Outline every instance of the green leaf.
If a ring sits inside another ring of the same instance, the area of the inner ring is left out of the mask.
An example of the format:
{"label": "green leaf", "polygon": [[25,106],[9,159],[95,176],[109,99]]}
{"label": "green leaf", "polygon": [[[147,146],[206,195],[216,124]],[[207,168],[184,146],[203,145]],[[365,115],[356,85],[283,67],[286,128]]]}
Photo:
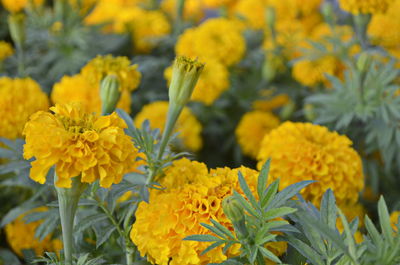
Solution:
{"label": "green leaf", "polygon": [[278,190],[279,186],[279,179],[278,179],[274,181],[274,182],[270,184],[265,192],[265,194],[261,200],[261,205],[262,209],[264,209],[269,206],[269,204],[274,198],[274,197]]}
{"label": "green leaf", "polygon": [[225,239],[226,235],[225,233],[221,231],[217,228],[208,224],[204,223],[200,223],[201,225],[220,237]]}
{"label": "green leaf", "polygon": [[355,264],[358,264],[357,259],[357,251],[355,241],[352,233],[351,232],[349,224],[347,220],[342,211],[338,208],[337,208],[339,216],[340,216],[344,229],[344,230],[346,237],[349,253],[349,255]]}
{"label": "green leaf", "polygon": [[59,221],[59,220],[58,216],[54,216],[52,217],[46,218],[45,221],[40,224],[37,228],[35,232],[35,237],[38,238],[40,239],[38,240],[43,240],[45,237],[54,232],[54,230],[58,227]]}
{"label": "green leaf", "polygon": [[321,256],[313,249],[308,245],[302,241],[292,236],[288,236],[288,243],[296,249],[314,265],[323,265],[325,264]]}
{"label": "green leaf", "polygon": [[240,186],[246,197],[250,202],[254,209],[260,210],[256,199],[252,193],[248,185],[247,184],[245,179],[241,172],[239,170],[238,175],[238,177]]}
{"label": "green leaf", "polygon": [[222,232],[229,237],[233,239],[234,238],[236,237],[232,234],[232,232],[222,225],[213,219],[210,219],[211,223]]}
{"label": "green leaf", "polygon": [[368,234],[371,238],[374,244],[379,248],[382,246],[383,242],[383,240],[380,234],[371,220],[368,216],[369,215],[365,215],[365,226],[368,232]]}
{"label": "green leaf", "polygon": [[282,207],[278,208],[275,208],[267,211],[263,213],[263,220],[266,221],[287,215],[297,211],[297,209],[289,207]]}
{"label": "green leaf", "polygon": [[5,265],[8,264],[17,265],[21,265],[21,263],[16,255],[9,250],[7,249],[0,249],[0,263]]}
{"label": "green leaf", "polygon": [[394,239],[393,238],[393,230],[391,226],[390,220],[390,216],[384,199],[382,195],[378,203],[378,209],[379,219],[382,231],[386,240],[388,240],[390,244],[393,244]]}
{"label": "green leaf", "polygon": [[94,227],[94,224],[97,224],[103,221],[108,219],[107,215],[106,215],[103,213],[97,213],[85,217],[81,219],[77,225],[75,226],[74,231],[76,233],[81,233],[90,227]]}
{"label": "green leaf", "polygon": [[210,235],[191,235],[186,237],[182,240],[190,241],[207,242],[211,242],[220,241],[221,239],[217,237]]}
{"label": "green leaf", "polygon": [[240,194],[235,191],[234,190],[234,195],[235,197],[247,212],[255,217],[260,217],[260,214],[250,205],[248,201],[243,198]]}
{"label": "green leaf", "polygon": [[270,259],[272,261],[279,263],[281,263],[280,259],[277,256],[267,249],[263,247],[258,247],[258,249],[264,257]]}
{"label": "green leaf", "polygon": [[332,190],[328,189],[324,194],[322,199],[320,208],[321,218],[324,223],[328,225],[329,228],[334,229],[336,228],[336,220],[337,216],[336,205],[336,201]]}
{"label": "green leaf", "polygon": [[100,228],[95,230],[96,234],[96,248],[98,248],[109,239],[112,234],[117,228],[113,225],[108,225],[110,226]]}
{"label": "green leaf", "polygon": [[259,199],[261,202],[264,196],[264,192],[266,191],[267,186],[268,176],[270,168],[271,159],[268,159],[263,165],[258,178],[257,189]]}
{"label": "green leaf", "polygon": [[202,251],[200,255],[204,255],[205,254],[213,249],[214,249],[219,246],[225,243],[225,241],[221,240],[219,241],[218,241],[214,243],[209,246],[203,251]]}
{"label": "green leaf", "polygon": [[316,182],[311,180],[309,181],[304,181],[293,184],[281,191],[277,194],[271,203],[268,208],[274,208],[279,207],[285,204],[288,200],[292,198],[304,188],[310,184]]}

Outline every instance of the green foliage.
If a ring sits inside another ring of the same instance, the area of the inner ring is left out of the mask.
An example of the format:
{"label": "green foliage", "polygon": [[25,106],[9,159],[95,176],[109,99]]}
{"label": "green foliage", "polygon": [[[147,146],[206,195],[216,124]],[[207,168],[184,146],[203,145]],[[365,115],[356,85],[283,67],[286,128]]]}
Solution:
{"label": "green foliage", "polygon": [[[257,187],[258,199],[253,195],[242,174],[239,172],[238,176],[241,189],[245,196],[243,196],[234,190],[233,198],[237,200],[243,208],[243,221],[231,220],[234,226],[234,233],[230,232],[226,227],[211,219],[212,225],[203,223],[202,225],[215,235],[215,236],[209,234],[188,236],[184,239],[203,242],[214,242],[210,246],[203,251],[203,254],[223,244],[225,253],[233,244],[241,244],[241,255],[236,259],[227,261],[221,264],[265,264],[265,258],[281,264],[281,260],[273,253],[265,247],[265,243],[281,241],[275,232],[285,230],[290,224],[284,219],[280,220],[276,218],[281,218],[296,211],[296,209],[291,207],[287,207],[289,201],[301,190],[313,181],[304,181],[290,186],[278,193],[279,179],[267,187],[267,183],[270,161],[269,159],[264,165],[259,175]],[[243,263],[237,263],[241,260]]]}

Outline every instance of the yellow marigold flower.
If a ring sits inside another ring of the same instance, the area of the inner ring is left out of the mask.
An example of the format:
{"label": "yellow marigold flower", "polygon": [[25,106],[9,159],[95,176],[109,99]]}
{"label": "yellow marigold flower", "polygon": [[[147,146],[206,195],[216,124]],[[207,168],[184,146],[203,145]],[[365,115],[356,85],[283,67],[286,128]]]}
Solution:
{"label": "yellow marigold flower", "polygon": [[368,27],[368,33],[373,44],[377,45],[381,45],[389,49],[393,48],[397,48],[400,41],[400,33],[396,29],[400,27],[400,18],[398,15],[400,11],[400,0],[394,0],[385,14],[377,14],[373,15]]}
{"label": "yellow marigold flower", "polygon": [[397,226],[400,215],[400,211],[395,211],[391,213],[390,217],[390,221],[393,229],[397,232]]}
{"label": "yellow marigold flower", "polygon": [[299,55],[298,48],[298,44],[304,41],[307,35],[306,29],[303,24],[300,23],[296,20],[284,20],[276,24],[276,43],[273,39],[270,32],[266,30],[265,35],[263,46],[264,50],[274,50],[280,46],[283,50],[283,55],[287,58],[291,60],[297,58]]}
{"label": "yellow marigold flower", "polygon": [[[86,78],[80,74],[73,76],[64,76],[59,82],[55,84],[52,91],[51,96],[53,103],[57,103],[64,104],[68,103],[77,102],[81,103],[81,107],[87,112],[101,113],[102,103],[100,97],[100,82],[96,83],[90,81]],[[119,101],[117,107],[120,108],[129,113],[131,109],[131,98],[130,94],[128,90],[123,90]]]}
{"label": "yellow marigold flower", "polygon": [[300,0],[265,0],[267,6],[272,7],[276,10],[276,16],[278,21],[287,20],[299,19],[304,18],[319,12],[319,8],[323,1],[321,0],[310,0],[306,1]]}
{"label": "yellow marigold flower", "polygon": [[225,65],[229,66],[239,62],[242,58],[245,52],[246,48],[245,40],[241,34],[241,30],[236,22],[225,18],[212,18],[214,19],[209,19],[196,28],[187,29],[179,38],[175,48],[177,55],[182,55],[193,59],[198,58],[206,63],[210,60],[215,60],[219,61]]}
{"label": "yellow marigold flower", "polygon": [[[236,169],[222,168],[212,170],[208,173],[207,167],[203,163],[193,162],[186,159],[175,161],[172,166],[165,172],[165,176],[160,183],[168,188],[162,191],[152,190],[150,203],[140,203],[136,215],[136,221],[132,228],[130,236],[133,242],[137,245],[142,256],[146,255],[149,261],[155,264],[165,265],[169,264],[173,265],[198,264],[206,264],[225,261],[228,256],[239,255],[239,245],[230,248],[226,256],[222,252],[221,246],[203,255],[199,254],[210,244],[205,242],[182,241],[187,235],[210,233],[200,223],[209,223],[210,217],[232,230],[232,225],[224,214],[221,203],[224,198],[231,195],[234,189],[239,190],[237,173],[240,169],[253,193],[256,189],[258,172],[244,167]],[[274,243],[274,248],[269,248],[276,253],[281,254],[286,250],[286,244]]]}
{"label": "yellow marigold flower", "polygon": [[[185,149],[185,148],[195,152],[200,150],[202,146],[202,140],[201,135],[202,127],[200,123],[197,119],[192,113],[189,108],[185,107],[182,112],[175,126],[175,131],[179,133],[178,137],[182,142],[180,148]],[[136,116],[134,120],[135,126],[140,128],[145,120],[149,120],[151,128],[158,128],[162,131],[165,125],[166,121],[166,114],[168,110],[168,101],[156,101],[144,106],[140,112]]]}
{"label": "yellow marigold flower", "polygon": [[327,128],[309,123],[300,123],[286,122],[272,131],[264,137],[258,157],[259,162],[258,167],[260,168],[265,161],[270,157],[272,161],[270,173],[270,181],[280,178],[280,190],[294,183],[305,180],[313,180],[317,181],[306,188],[301,192],[304,197],[316,205],[319,205],[323,193],[330,187],[334,192],[339,206],[353,204],[358,201],[359,193],[363,188],[364,184],[364,179],[361,159],[355,150],[351,147],[352,143],[346,136],[342,136],[335,132],[330,132]]}
{"label": "yellow marigold flower", "polygon": [[[289,103],[290,99],[288,95],[286,94],[280,94],[275,96],[270,99],[266,99],[258,100],[254,101],[252,105],[255,110],[257,110],[267,112],[283,106]],[[273,92],[270,90],[266,90],[262,91],[261,96],[269,96]]]}
{"label": "yellow marigold flower", "polygon": [[35,156],[30,173],[32,179],[42,184],[46,181],[46,175],[49,169],[54,165],[58,179],[56,186],[66,188],[71,188],[71,178],[81,176],[81,182],[91,183],[98,179],[100,180],[100,186],[107,188],[113,184],[121,181],[124,174],[133,171],[138,153],[129,136],[124,133],[125,123],[116,113],[106,116],[97,116],[83,111],[79,104],[57,104],[49,109],[53,113],[40,111],[31,116],[30,121],[27,122],[23,133],[26,137],[26,143],[24,147],[24,156],[27,160]]}
{"label": "yellow marigold flower", "polygon": [[265,17],[266,9],[265,1],[263,0],[239,0],[234,6],[232,9],[233,14],[245,20],[247,25],[252,28],[255,29],[261,29],[266,26],[265,25],[266,19]]}
{"label": "yellow marigold flower", "polygon": [[43,4],[44,0],[1,0],[1,2],[4,8],[10,12],[15,13],[20,11],[25,8],[30,7],[31,4],[33,3],[34,6],[39,6]]}
{"label": "yellow marigold flower", "polygon": [[40,110],[44,110],[48,109],[49,105],[48,97],[41,89],[38,83],[29,78],[19,79],[12,79],[8,77],[0,77],[0,117],[1,115],[0,124],[0,137],[6,137],[4,138],[14,139],[22,136],[22,132],[25,124],[28,120],[30,115]]}
{"label": "yellow marigold flower", "polygon": [[[206,105],[210,105],[214,103],[214,101],[218,99],[221,94],[228,89],[230,84],[229,79],[229,72],[227,67],[217,61],[209,60],[204,68],[192,94],[191,100],[201,102]],[[172,76],[172,67],[169,67],[165,70],[164,75],[169,84]]]}
{"label": "yellow marigold flower", "polygon": [[9,57],[14,54],[14,50],[10,43],[4,41],[0,41],[0,62],[4,60],[8,57]]}
{"label": "yellow marigold flower", "polygon": [[[186,0],[185,3],[183,12],[183,16],[184,20],[189,20],[198,21],[204,17],[204,12],[202,2],[198,0]],[[176,17],[176,10],[177,0],[163,0],[161,4],[161,8],[167,13],[173,17]]]}
{"label": "yellow marigold flower", "polygon": [[344,10],[351,13],[356,15],[361,14],[371,14],[382,13],[386,11],[389,6],[394,0],[361,0],[363,1],[357,0],[339,0],[340,7]]}
{"label": "yellow marigold flower", "polygon": [[124,90],[131,91],[135,90],[138,86],[140,82],[141,78],[141,73],[137,70],[138,64],[132,65],[130,61],[127,57],[122,56],[114,57],[111,55],[106,55],[104,56],[98,56],[86,64],[81,70],[82,76],[95,83],[100,83],[103,78],[109,74],[113,74],[117,76],[119,80],[120,84],[120,90],[123,91]]}
{"label": "yellow marigold flower", "polygon": [[312,87],[322,83],[326,86],[329,86],[329,82],[325,75],[325,74],[337,76],[342,73],[343,66],[340,60],[336,57],[332,55],[327,55],[319,58],[315,60],[305,60],[297,61],[293,66],[292,72],[293,78],[301,84],[305,86]]}
{"label": "yellow marigold flower", "polygon": [[[22,250],[27,250],[32,249],[37,256],[45,255],[44,254],[45,251],[56,252],[56,253],[62,249],[62,244],[61,240],[57,239],[53,239],[51,234],[47,236],[41,241],[35,237],[35,232],[37,228],[42,222],[41,220],[28,223],[26,223],[23,219],[27,213],[26,214],[20,215],[17,219],[10,223],[5,226],[5,233],[8,243],[13,250],[18,256],[23,257],[23,253]],[[42,212],[47,211],[47,207],[41,207],[34,209],[29,212]]]}
{"label": "yellow marigold flower", "polygon": [[275,128],[279,126],[280,122],[279,118],[270,112],[267,112],[255,110],[244,114],[239,123],[237,127],[235,132],[237,140],[244,154],[256,159],[259,152],[261,143],[265,135]]}

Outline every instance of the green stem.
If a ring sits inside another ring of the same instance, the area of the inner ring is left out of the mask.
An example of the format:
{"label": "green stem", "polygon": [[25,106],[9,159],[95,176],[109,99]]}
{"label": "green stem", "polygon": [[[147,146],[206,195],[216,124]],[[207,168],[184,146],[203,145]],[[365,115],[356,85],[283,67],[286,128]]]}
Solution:
{"label": "green stem", "polygon": [[174,31],[175,36],[179,36],[183,29],[183,17],[185,2],[185,0],[178,0],[176,3],[176,17]]}
{"label": "green stem", "polygon": [[[176,122],[184,106],[181,106],[177,105],[172,103],[174,102],[170,102],[170,105],[168,111],[166,125],[163,132],[160,145],[158,152],[156,161],[157,165],[160,163],[157,163],[161,160],[164,154],[167,145],[174,128]],[[159,169],[160,168],[157,168],[149,171],[149,174],[147,179],[146,184],[149,184],[153,179],[157,173]]]}
{"label": "green stem", "polygon": [[[73,249],[73,234],[74,220],[75,214],[77,209],[80,196],[86,187],[86,184],[80,183],[80,177],[75,177],[77,178],[73,178],[71,188],[60,188],[56,186],[59,204],[59,212],[61,221],[64,252],[65,265],[72,265]],[[57,180],[57,176],[55,173],[55,183]]]}
{"label": "green stem", "polygon": [[355,15],[353,16],[355,27],[356,34],[362,47],[364,50],[368,48],[369,45],[368,40],[367,31],[368,25],[371,19],[371,15],[367,14],[361,14],[359,15]]}
{"label": "green stem", "polygon": [[17,45],[17,62],[18,76],[20,77],[24,77],[25,75],[25,61],[24,50],[22,46],[21,45]]}

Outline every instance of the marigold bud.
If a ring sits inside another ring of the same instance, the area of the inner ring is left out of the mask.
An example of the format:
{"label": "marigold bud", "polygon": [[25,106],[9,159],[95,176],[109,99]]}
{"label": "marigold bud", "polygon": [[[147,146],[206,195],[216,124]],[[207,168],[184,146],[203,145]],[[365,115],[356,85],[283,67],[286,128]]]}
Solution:
{"label": "marigold bud", "polygon": [[25,30],[25,15],[22,13],[17,13],[9,15],[8,20],[10,34],[12,39],[17,46],[17,47],[21,47],[24,45],[26,37]]}
{"label": "marigold bud", "polygon": [[238,202],[236,198],[232,196],[228,197],[226,197],[222,202],[222,207],[225,214],[229,219],[232,223],[240,222],[240,221],[244,220],[244,213],[242,205]]}
{"label": "marigold bud", "polygon": [[188,58],[182,56],[176,58],[174,62],[173,67],[172,77],[169,89],[169,98],[172,105],[184,106],[189,100],[195,86],[204,67],[204,64],[199,62],[196,60],[192,60]]}
{"label": "marigold bud", "polygon": [[100,91],[100,96],[102,103],[102,113],[103,115],[112,113],[115,109],[118,103],[121,96],[121,93],[119,89],[120,85],[120,83],[117,76],[113,74],[110,74],[105,77],[101,82]]}
{"label": "marigold bud", "polygon": [[363,73],[367,71],[371,63],[372,58],[371,57],[368,53],[361,53],[359,57],[358,58],[356,65],[358,70]]}

